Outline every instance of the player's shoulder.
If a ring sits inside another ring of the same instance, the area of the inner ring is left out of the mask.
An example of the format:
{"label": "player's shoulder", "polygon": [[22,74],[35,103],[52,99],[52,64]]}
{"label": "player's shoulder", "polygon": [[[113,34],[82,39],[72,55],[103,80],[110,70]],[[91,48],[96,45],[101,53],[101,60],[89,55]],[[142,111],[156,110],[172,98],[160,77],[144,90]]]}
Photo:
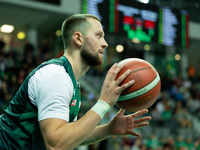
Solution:
{"label": "player's shoulder", "polygon": [[49,72],[56,74],[62,73],[66,72],[64,66],[56,64],[49,64],[47,65],[46,65],[39,69],[39,71],[48,73]]}
{"label": "player's shoulder", "polygon": [[47,65],[46,65],[38,69],[33,76],[36,80],[43,80],[43,81],[47,80],[51,80],[51,82],[55,81],[56,80],[62,80],[66,82],[66,81],[71,82],[72,82],[70,77],[68,73],[66,71],[64,67],[65,66],[54,64],[49,64]]}

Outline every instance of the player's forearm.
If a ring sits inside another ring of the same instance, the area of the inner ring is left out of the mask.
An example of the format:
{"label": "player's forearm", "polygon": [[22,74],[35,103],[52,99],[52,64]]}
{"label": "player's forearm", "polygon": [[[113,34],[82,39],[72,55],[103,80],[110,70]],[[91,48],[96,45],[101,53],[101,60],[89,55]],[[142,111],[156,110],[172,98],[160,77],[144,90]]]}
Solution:
{"label": "player's forearm", "polygon": [[101,120],[100,116],[98,114],[91,110],[89,110],[84,116],[77,121],[76,122],[68,123],[60,127],[51,133],[50,134],[46,134],[44,138],[46,145],[47,149],[66,149],[70,150],[75,148],[83,142],[87,137],[95,128],[99,123]]}
{"label": "player's forearm", "polygon": [[105,125],[100,125],[95,128],[88,136],[81,144],[82,145],[88,145],[102,140],[108,137],[109,135],[108,128],[108,124],[103,124]]}

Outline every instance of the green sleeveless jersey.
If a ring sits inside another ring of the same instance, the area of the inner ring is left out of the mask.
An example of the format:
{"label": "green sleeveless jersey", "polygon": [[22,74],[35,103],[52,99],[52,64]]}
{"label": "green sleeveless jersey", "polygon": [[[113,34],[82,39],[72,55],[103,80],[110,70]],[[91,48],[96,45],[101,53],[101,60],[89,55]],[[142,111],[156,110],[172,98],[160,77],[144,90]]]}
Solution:
{"label": "green sleeveless jersey", "polygon": [[29,98],[28,93],[28,82],[31,76],[34,75],[37,70],[44,66],[49,64],[53,64],[62,65],[71,78],[72,82],[73,82],[74,92],[69,106],[70,110],[69,118],[69,122],[71,122],[77,117],[79,110],[81,99],[80,92],[80,88],[74,76],[72,68],[70,62],[63,55],[62,57],[53,59],[43,63],[33,70],[26,78],[14,97],[10,102],[9,106],[4,112],[4,113],[0,118],[0,150],[11,150],[15,149],[24,150],[38,150],[42,149],[42,150],[46,149],[40,129],[38,119],[38,111],[36,106],[32,104]]}

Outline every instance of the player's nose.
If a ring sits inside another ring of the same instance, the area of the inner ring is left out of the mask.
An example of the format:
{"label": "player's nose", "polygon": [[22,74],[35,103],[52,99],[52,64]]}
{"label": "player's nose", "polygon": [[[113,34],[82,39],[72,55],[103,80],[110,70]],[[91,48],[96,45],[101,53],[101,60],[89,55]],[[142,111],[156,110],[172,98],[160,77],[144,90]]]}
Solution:
{"label": "player's nose", "polygon": [[108,44],[105,39],[103,39],[102,48],[107,48],[108,46]]}

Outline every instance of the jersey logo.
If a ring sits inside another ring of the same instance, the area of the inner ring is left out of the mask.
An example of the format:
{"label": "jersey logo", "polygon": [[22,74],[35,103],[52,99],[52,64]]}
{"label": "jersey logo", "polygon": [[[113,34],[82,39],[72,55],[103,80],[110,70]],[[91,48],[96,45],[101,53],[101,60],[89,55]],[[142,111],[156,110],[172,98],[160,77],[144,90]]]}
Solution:
{"label": "jersey logo", "polygon": [[77,101],[78,100],[73,100],[71,104],[71,106],[75,106]]}

